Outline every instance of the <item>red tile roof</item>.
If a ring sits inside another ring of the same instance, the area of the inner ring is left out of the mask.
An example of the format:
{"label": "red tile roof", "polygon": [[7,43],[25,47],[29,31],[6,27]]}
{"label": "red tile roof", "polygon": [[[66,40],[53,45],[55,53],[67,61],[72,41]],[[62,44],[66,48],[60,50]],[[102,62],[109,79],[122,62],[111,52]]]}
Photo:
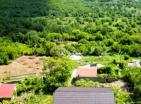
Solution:
{"label": "red tile roof", "polygon": [[16,89],[16,86],[12,84],[4,84],[0,83],[0,98],[12,98],[13,94]]}
{"label": "red tile roof", "polygon": [[76,69],[76,74],[80,77],[96,77],[97,75],[97,67],[86,65],[87,66],[78,67],[80,68]]}

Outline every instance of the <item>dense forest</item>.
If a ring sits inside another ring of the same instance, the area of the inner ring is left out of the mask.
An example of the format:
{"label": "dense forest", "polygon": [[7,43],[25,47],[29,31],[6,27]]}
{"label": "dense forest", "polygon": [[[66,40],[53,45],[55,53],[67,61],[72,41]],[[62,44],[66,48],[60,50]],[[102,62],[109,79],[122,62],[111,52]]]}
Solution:
{"label": "dense forest", "polygon": [[[120,78],[130,83],[131,88],[130,91],[132,93],[130,96],[134,102],[141,102],[141,85],[140,81],[141,77],[140,75],[141,69],[139,68],[128,68],[125,63],[127,63],[126,60],[133,58],[140,58],[141,56],[141,0],[0,0],[0,65],[4,65],[10,63],[10,61],[20,56],[25,55],[32,55],[54,57],[59,59],[53,59],[47,60],[47,64],[49,62],[55,63],[60,66],[53,67],[49,74],[46,75],[45,81],[45,85],[39,86],[42,82],[37,78],[30,82],[25,81],[24,86],[27,86],[27,92],[29,87],[25,84],[30,83],[39,87],[37,89],[33,87],[37,93],[41,90],[43,93],[45,88],[49,93],[53,91],[58,87],[62,86],[66,86],[68,80],[70,75],[69,73],[71,69],[75,67],[74,63],[64,57],[72,54],[79,53],[85,56],[96,56],[94,57],[103,56],[110,56],[119,55],[123,58],[118,69],[121,70],[122,76],[117,75],[109,74],[111,76]],[[112,58],[113,60],[107,64],[114,65],[111,67],[110,65],[110,70],[114,70],[113,67],[117,62],[116,58]],[[19,87],[18,94],[20,95],[21,92],[26,92],[21,89],[23,89],[20,84]],[[58,79],[62,77],[58,73],[61,73],[64,72],[64,79]],[[60,62],[64,60],[66,60],[66,63]],[[30,85],[29,90],[32,89],[32,85]],[[45,69],[48,69],[48,65],[46,65]],[[67,66],[68,63],[73,64]],[[60,68],[60,72],[56,70]],[[128,100],[122,100],[126,102]],[[131,71],[134,70],[134,73]],[[121,102],[117,103],[121,104]]]}

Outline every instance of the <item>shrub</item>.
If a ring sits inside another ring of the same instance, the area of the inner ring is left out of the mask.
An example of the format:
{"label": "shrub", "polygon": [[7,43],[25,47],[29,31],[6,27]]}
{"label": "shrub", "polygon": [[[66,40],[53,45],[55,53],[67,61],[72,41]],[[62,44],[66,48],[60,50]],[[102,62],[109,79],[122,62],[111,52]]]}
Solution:
{"label": "shrub", "polygon": [[130,49],[129,55],[133,57],[141,57],[141,46],[137,45],[133,46],[131,46]]}
{"label": "shrub", "polygon": [[0,65],[6,64],[4,65],[8,64],[9,60],[9,58],[7,54],[8,53],[0,52]]}
{"label": "shrub", "polygon": [[102,41],[103,39],[103,38],[102,34],[98,32],[96,35],[95,40],[98,41]]}
{"label": "shrub", "polygon": [[44,67],[44,71],[46,74],[45,81],[45,85],[44,90],[47,92],[53,92],[56,88],[64,86],[68,86],[70,83],[72,68],[73,70],[76,65],[76,62],[73,61],[65,57],[61,57],[63,58],[55,58],[57,59],[51,58],[47,58],[47,60],[45,62]]}
{"label": "shrub", "polygon": [[41,90],[42,91],[43,86],[43,82],[41,78],[37,77],[32,78],[26,79],[22,81],[17,84],[17,94],[18,96],[24,93],[33,92],[38,94]]}
{"label": "shrub", "polygon": [[71,54],[72,52],[72,54],[77,52],[76,48],[74,46],[70,45],[65,45],[65,47],[64,48],[70,52]]}
{"label": "shrub", "polygon": [[129,60],[130,57],[127,55],[125,55],[124,58],[124,60]]}
{"label": "shrub", "polygon": [[108,66],[109,67],[104,67],[100,68],[97,70],[98,74],[111,74],[112,72],[112,68]]}
{"label": "shrub", "polygon": [[62,41],[63,39],[62,35],[59,33],[49,33],[48,35],[47,33],[46,39],[50,41]]}
{"label": "shrub", "polygon": [[64,48],[60,47],[61,48],[57,47],[53,47],[50,51],[50,55],[56,57],[61,57],[67,55],[71,54]]}

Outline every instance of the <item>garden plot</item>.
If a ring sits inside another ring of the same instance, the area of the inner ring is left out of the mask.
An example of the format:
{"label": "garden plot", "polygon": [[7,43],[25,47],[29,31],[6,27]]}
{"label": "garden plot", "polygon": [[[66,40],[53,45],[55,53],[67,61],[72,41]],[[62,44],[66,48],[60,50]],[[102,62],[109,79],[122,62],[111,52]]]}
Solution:
{"label": "garden plot", "polygon": [[13,61],[8,65],[1,65],[0,68],[0,79],[4,79],[9,78],[12,76],[21,76],[28,75],[37,74],[37,75],[41,73],[42,71],[44,59],[47,57],[43,56],[41,57],[34,56],[22,56],[18,58]]}

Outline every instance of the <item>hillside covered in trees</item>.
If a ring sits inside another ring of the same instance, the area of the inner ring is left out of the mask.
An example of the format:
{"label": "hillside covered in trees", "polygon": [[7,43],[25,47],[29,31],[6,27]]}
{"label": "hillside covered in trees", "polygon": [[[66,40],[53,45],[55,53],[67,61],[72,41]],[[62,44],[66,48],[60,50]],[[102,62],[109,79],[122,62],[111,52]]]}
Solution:
{"label": "hillside covered in trees", "polygon": [[[93,55],[112,54],[116,53],[117,54],[126,54],[132,57],[139,57],[141,54],[140,46],[141,42],[140,31],[141,33],[141,11],[140,13],[141,6],[140,1],[128,0],[121,1],[119,0],[74,0],[39,0],[41,1],[33,0],[18,0],[20,1],[14,0],[1,0],[0,3],[1,4],[0,9],[0,38],[1,44],[0,42],[1,50],[0,61],[1,64],[6,64],[9,59],[12,59],[19,55],[24,54],[48,55],[52,55],[50,51],[53,47],[53,50],[57,44],[66,41],[76,41],[78,44],[70,45],[64,45],[63,50],[71,52],[80,52],[84,55]],[[23,49],[28,52],[16,52],[17,45],[27,49]],[[9,48],[3,48],[7,46]],[[27,46],[23,46],[23,44]],[[32,50],[28,49],[32,48]]]}
{"label": "hillside covered in trees", "polygon": [[[25,55],[32,55],[43,56],[56,57],[60,58],[66,56],[77,53],[80,53],[85,56],[108,56],[121,55],[125,61],[131,58],[135,58],[137,59],[141,57],[141,1],[139,0],[0,0],[0,65],[4,65],[10,63],[10,61],[20,56]],[[133,101],[140,102],[141,89],[141,85],[140,81],[141,77],[140,75],[141,69],[136,67],[133,74],[132,69],[122,66],[119,68],[123,71],[121,78],[130,83],[132,87],[130,90],[132,94]],[[52,82],[52,80],[44,86],[46,87]],[[69,79],[70,74],[67,74],[65,77]],[[58,87],[56,84],[51,86],[55,86],[54,89]],[[59,87],[62,83],[59,79]],[[116,59],[112,64],[116,64]],[[65,80],[62,85],[66,85]],[[52,77],[52,74],[48,75],[48,76]],[[46,80],[50,80],[50,78],[46,78]],[[71,69],[66,66],[69,70]]]}

